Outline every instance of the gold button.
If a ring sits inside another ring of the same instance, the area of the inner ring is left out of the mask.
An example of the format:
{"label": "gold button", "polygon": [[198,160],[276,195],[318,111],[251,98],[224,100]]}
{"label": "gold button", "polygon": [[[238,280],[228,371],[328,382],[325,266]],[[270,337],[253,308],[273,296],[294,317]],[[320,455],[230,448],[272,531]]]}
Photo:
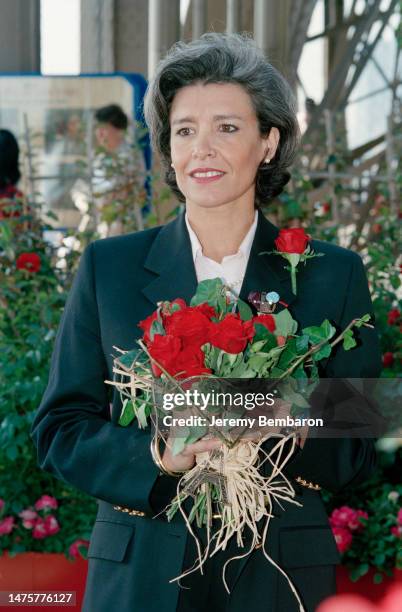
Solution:
{"label": "gold button", "polygon": [[294,479],[300,484],[305,487],[315,490],[321,490],[321,486],[317,484],[310,482],[312,481],[307,481],[299,476]]}

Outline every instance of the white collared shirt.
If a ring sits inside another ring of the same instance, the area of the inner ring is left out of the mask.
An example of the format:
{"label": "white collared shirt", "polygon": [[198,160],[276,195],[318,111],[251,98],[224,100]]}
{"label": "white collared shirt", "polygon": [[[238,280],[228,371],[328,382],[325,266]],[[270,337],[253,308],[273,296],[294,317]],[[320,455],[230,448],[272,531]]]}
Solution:
{"label": "white collared shirt", "polygon": [[187,212],[185,215],[185,220],[191,241],[192,253],[197,279],[198,282],[208,279],[212,279],[218,277],[226,284],[230,287],[232,293],[238,296],[240,292],[248,262],[252,245],[254,238],[258,220],[258,211],[256,210],[253,222],[242,242],[236,254],[225,256],[220,263],[217,262],[203,255],[202,247],[196,234],[189,223]]}

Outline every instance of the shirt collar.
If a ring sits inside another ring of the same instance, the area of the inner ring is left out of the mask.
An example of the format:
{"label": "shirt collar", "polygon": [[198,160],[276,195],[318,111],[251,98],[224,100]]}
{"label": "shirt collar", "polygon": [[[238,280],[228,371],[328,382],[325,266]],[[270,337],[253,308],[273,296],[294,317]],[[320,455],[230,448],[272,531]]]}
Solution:
{"label": "shirt collar", "polygon": [[[235,255],[241,254],[247,259],[249,256],[254,238],[257,226],[258,220],[258,211],[256,209],[253,223],[247,233],[239,247],[238,251]],[[196,234],[192,228],[189,222],[187,212],[185,214],[185,219],[186,225],[188,230],[191,243],[192,253],[194,263],[197,256],[203,254],[202,247]]]}

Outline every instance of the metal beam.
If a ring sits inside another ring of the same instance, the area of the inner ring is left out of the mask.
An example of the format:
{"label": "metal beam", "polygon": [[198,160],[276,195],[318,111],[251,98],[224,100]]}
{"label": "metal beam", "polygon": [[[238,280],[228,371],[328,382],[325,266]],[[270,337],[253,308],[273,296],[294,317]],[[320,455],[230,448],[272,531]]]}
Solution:
{"label": "metal beam", "polygon": [[159,61],[173,44],[180,39],[180,0],[169,0],[169,3],[164,0],[149,0],[148,27],[148,77],[152,77]]}
{"label": "metal beam", "polygon": [[226,33],[235,33],[241,31],[241,5],[240,0],[226,0]]}
{"label": "metal beam", "polygon": [[[305,132],[303,138],[308,139],[311,133],[317,127],[319,118],[321,117],[324,109],[335,110],[340,97],[340,93],[343,92],[345,84],[351,65],[353,64],[357,46],[361,43],[362,38],[367,35],[373,24],[378,18],[380,14],[380,7],[382,0],[372,0],[366,7],[352,37],[348,42],[342,54],[339,55],[337,63],[334,69],[330,75],[328,87],[323,99],[317,107]],[[396,0],[392,0],[393,5]]]}
{"label": "metal beam", "polygon": [[192,0],[192,39],[195,40],[199,38],[203,34],[207,31],[207,9],[206,0]]}

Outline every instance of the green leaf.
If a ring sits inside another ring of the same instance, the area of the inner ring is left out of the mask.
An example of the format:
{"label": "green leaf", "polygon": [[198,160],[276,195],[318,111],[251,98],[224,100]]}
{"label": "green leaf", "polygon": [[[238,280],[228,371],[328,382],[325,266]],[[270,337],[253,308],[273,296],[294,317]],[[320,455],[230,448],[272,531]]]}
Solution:
{"label": "green leaf", "polygon": [[366,314],[361,317],[355,322],[355,327],[359,328],[365,323],[369,322],[371,318],[371,316],[370,314]]}
{"label": "green leaf", "polygon": [[296,406],[303,408],[309,408],[310,406],[309,402],[304,398],[302,394],[297,392],[296,388],[296,381],[292,381],[292,379],[288,379],[287,383],[281,383],[280,388],[281,398],[287,401]]}
{"label": "green leaf", "polygon": [[237,300],[237,305],[240,317],[243,321],[248,321],[252,319],[253,317],[253,313],[250,307],[247,303],[240,299]]}
{"label": "green leaf", "polygon": [[377,566],[381,566],[384,564],[385,560],[385,554],[383,553],[377,553],[374,558],[374,564]]}
{"label": "green leaf", "polygon": [[332,338],[336,332],[336,330],[330,323],[326,318],[320,326],[311,326],[303,329],[302,331],[303,335],[307,335],[309,338],[309,342],[314,345],[318,344],[324,340],[328,340]]}
{"label": "green leaf", "polygon": [[308,351],[309,340],[309,336],[307,335],[303,335],[296,338],[296,350],[299,355],[303,354]]}
{"label": "green leaf", "polygon": [[198,284],[197,289],[195,294],[191,300],[190,305],[195,306],[205,302],[209,304],[214,307],[217,307],[219,298],[222,294],[223,286],[222,280],[219,278],[215,278],[213,279],[209,279],[202,281]]}
{"label": "green leaf", "polygon": [[320,349],[312,354],[312,357],[315,362],[319,361],[330,356],[332,348],[330,344],[329,343],[325,343]]}
{"label": "green leaf", "polygon": [[179,437],[175,437],[173,440],[172,447],[172,455],[174,456],[182,452],[184,449],[186,445],[185,429],[184,427],[181,433],[183,434]]}
{"label": "green leaf", "polygon": [[195,426],[188,428],[190,429],[190,433],[189,434],[185,439],[185,445],[191,444],[196,442],[202,438],[206,434],[208,430],[208,426]]}
{"label": "green leaf", "polygon": [[267,356],[266,354],[260,355],[262,354],[253,354],[249,359],[248,363],[249,367],[256,371],[258,373],[262,367],[263,367],[267,360]]}
{"label": "green leaf", "polygon": [[278,366],[284,370],[288,369],[293,362],[298,359],[299,355],[296,349],[296,338],[290,338],[284,347],[279,359]]}
{"label": "green leaf", "polygon": [[359,577],[360,576],[366,575],[369,570],[369,564],[367,563],[363,563],[358,566],[359,573]]}
{"label": "green leaf", "polygon": [[379,572],[376,572],[373,576],[373,583],[376,584],[380,584],[383,580],[383,574]]}
{"label": "green leaf", "polygon": [[288,309],[283,309],[281,312],[274,316],[276,326],[275,333],[276,336],[287,336],[296,334],[297,328],[297,323],[292,317]]}
{"label": "green leaf", "polygon": [[[261,340],[265,340],[269,338],[271,336],[272,338],[273,334],[267,329],[267,327],[258,322],[254,324],[254,327],[256,332],[253,338],[253,345],[254,347],[255,343]],[[276,339],[275,342],[276,344]]]}
{"label": "green leaf", "polygon": [[144,429],[148,426],[147,419],[148,414],[147,407],[148,407],[146,402],[141,403],[137,409],[136,407],[136,416],[138,420],[140,428]]}
{"label": "green leaf", "polygon": [[161,322],[157,320],[154,320],[151,325],[149,334],[151,341],[153,341],[156,334],[165,335],[165,331],[163,326]]}
{"label": "green leaf", "polygon": [[293,371],[292,376],[293,378],[298,379],[306,379],[308,378],[306,373],[303,367],[303,364],[302,364],[299,366]]}
{"label": "green leaf", "polygon": [[122,410],[119,419],[118,424],[124,427],[129,425],[135,417],[135,412],[134,407],[132,401],[126,398],[123,403]]}
{"label": "green leaf", "polygon": [[124,354],[119,356],[117,360],[117,363],[119,363],[127,368],[132,369],[133,365],[140,357],[142,353],[142,349],[134,349]]}
{"label": "green leaf", "polygon": [[350,329],[345,332],[345,334],[343,340],[343,347],[346,352],[356,346],[356,341],[353,336],[353,331]]}

